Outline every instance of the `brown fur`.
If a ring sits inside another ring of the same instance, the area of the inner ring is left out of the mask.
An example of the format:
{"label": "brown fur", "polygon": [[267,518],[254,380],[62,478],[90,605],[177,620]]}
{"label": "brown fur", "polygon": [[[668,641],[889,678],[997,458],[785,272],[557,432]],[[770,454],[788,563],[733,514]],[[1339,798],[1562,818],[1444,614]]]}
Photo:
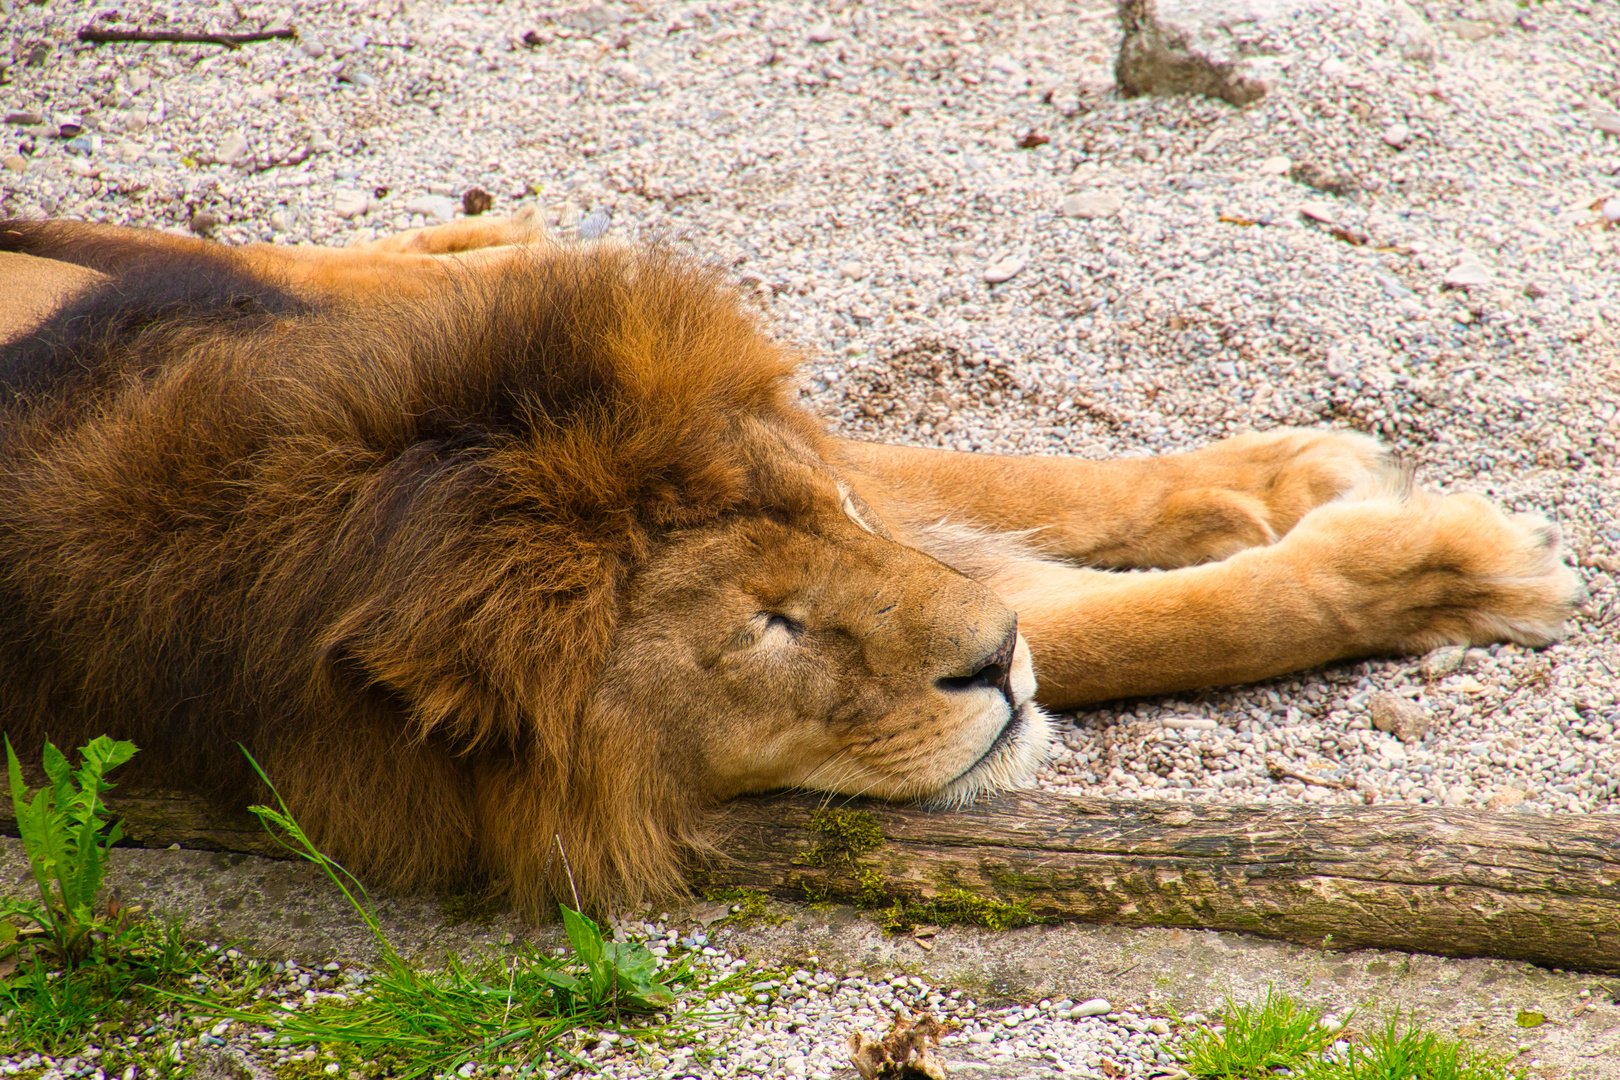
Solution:
{"label": "brown fur", "polygon": [[[1334,432],[1252,435],[1188,455],[1114,463],[993,458],[834,441],[791,399],[794,356],[769,340],[717,274],[657,251],[551,247],[523,217],[406,234],[359,250],[221,248],[142,232],[0,224],[0,249],[111,275],[24,299],[46,318],[0,356],[0,726],[26,753],[106,732],[144,747],[131,769],[236,803],[259,793],[236,743],[253,750],[313,835],[338,859],[383,884],[438,887],[477,872],[505,880],[526,909],[578,891],[592,905],[675,888],[707,805],[740,792],[784,786],[954,800],[1028,778],[1045,738],[1028,657],[1041,667],[1041,701],[1057,706],[1273,675],[1339,658],[1454,641],[1550,640],[1579,593],[1544,522],[1505,518],[1483,501],[1399,491],[1372,440]],[[1120,577],[1084,567],[1175,569]]]}
{"label": "brown fur", "polygon": [[399,882],[441,884],[468,873],[474,834],[521,832],[525,845],[560,835],[580,880],[670,880],[674,866],[636,834],[686,829],[691,810],[658,774],[657,742],[632,722],[590,732],[583,712],[614,633],[618,590],[665,533],[768,504],[736,419],[756,416],[814,441],[820,436],[786,400],[792,358],[766,341],[709,274],[668,260],[599,253],[532,262],[488,289],[449,279],[435,298],[363,317],[335,312],[199,328],[183,317],[93,358],[117,373],[96,400],[53,401],[8,421],[0,533],[6,649],[5,730],[32,752],[45,734],[76,741],[104,729],[146,747],[138,761],[159,779],[228,794],[253,787],[236,741],[254,748],[310,828],[343,859]]}

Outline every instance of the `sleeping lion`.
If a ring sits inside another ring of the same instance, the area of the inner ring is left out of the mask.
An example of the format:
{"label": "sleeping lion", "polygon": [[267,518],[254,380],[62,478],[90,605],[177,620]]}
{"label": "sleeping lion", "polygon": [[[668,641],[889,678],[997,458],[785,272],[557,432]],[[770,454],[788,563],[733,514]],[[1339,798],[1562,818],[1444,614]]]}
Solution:
{"label": "sleeping lion", "polygon": [[1582,593],[1545,518],[1504,514],[1482,498],[1417,490],[1374,440],[1347,431],[1268,431],[1173,456],[1115,461],[998,457],[836,439],[797,402],[794,353],[771,340],[720,273],[658,249],[556,245],[523,213],[508,220],[471,219],[345,249],[255,245],[233,249],[165,234],[69,223],[0,223],[0,546],[0,726],[25,755],[107,733],[143,747],[130,771],[239,805],[264,796],[237,743],[254,753],[315,840],[377,884],[424,888],[488,874],[531,912],[572,889],[593,906],[676,890],[713,804],[741,793],[793,788],[952,804],[1029,782],[1047,750],[1048,710],[1275,676],[1338,660],[1463,644],[1552,642]]}

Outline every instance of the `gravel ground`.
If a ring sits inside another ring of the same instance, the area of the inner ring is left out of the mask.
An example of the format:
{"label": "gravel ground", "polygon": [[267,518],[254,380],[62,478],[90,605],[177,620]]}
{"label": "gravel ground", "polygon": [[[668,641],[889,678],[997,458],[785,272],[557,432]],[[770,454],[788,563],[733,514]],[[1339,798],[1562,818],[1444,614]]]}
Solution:
{"label": "gravel ground", "polygon": [[[9,61],[0,90],[7,119],[0,211],[204,231],[224,242],[345,243],[454,216],[469,189],[490,193],[496,213],[538,198],[565,234],[668,238],[731,266],[808,356],[806,394],[836,429],[854,435],[961,449],[1106,457],[1188,449],[1226,435],[1283,425],[1346,425],[1385,437],[1433,484],[1547,512],[1561,523],[1592,597],[1565,642],[1537,653],[1508,646],[1341,666],[1255,686],[1144,701],[1074,716],[1041,783],[1054,790],[1201,800],[1425,803],[1566,812],[1620,812],[1619,516],[1615,469],[1620,426],[1620,6],[1606,3],[1415,3],[1436,28],[1436,60],[1408,60],[1374,23],[1326,13],[1290,28],[1297,59],[1278,90],[1246,111],[1197,99],[1117,101],[1110,88],[1118,24],[1100,2],[616,3],[572,7],[424,2],[273,5],[129,2],[100,6],[6,2]],[[996,1045],[1051,1052],[1080,1067],[1133,1025],[1059,1020],[1061,1002],[998,1034]],[[77,45],[72,34],[93,17],[99,26],[244,31],[295,24],[301,39],[245,46]],[[802,1005],[820,1019],[889,991],[860,980]]]}
{"label": "gravel ground", "polygon": [[[696,955],[705,972],[715,977],[751,971],[758,977],[740,992],[722,994],[699,1005],[726,1018],[703,1026],[710,1036],[668,1046],[659,1036],[628,1037],[616,1031],[583,1029],[562,1044],[607,1080],[623,1077],[695,1078],[750,1076],[853,1080],[848,1039],[857,1032],[876,1038],[888,1030],[896,1015],[933,1015],[946,1024],[941,1046],[957,1074],[1024,1077],[1050,1075],[1184,1077],[1167,1048],[1173,1034],[1211,1023],[1200,1014],[1166,1018],[1113,1007],[1106,999],[1040,1001],[1026,1005],[985,1007],[959,989],[936,988],[918,976],[875,977],[864,971],[827,971],[817,966],[761,973],[742,958],[708,946],[705,932],[671,930],[662,921],[620,924],[618,938],[643,940],[662,952]],[[0,1057],[0,1074],[30,1080],[130,1080],[189,1069],[190,1080],[260,1080],[266,1070],[288,1080],[378,1080],[380,1072],[351,1050],[342,1055],[329,1047],[283,1044],[270,1025],[230,1021],[177,1009],[144,1017],[70,1055],[15,1054]],[[257,961],[234,949],[218,949],[213,965],[191,980],[193,993],[210,988],[247,999],[242,1008],[297,1011],[364,993],[368,971],[334,962]],[[458,1070],[459,1077],[511,1075],[513,1071],[469,1064]],[[558,1060],[546,1075],[575,1074]],[[239,1075],[243,1066],[259,1074]],[[1344,1023],[1330,1014],[1323,1022]]]}

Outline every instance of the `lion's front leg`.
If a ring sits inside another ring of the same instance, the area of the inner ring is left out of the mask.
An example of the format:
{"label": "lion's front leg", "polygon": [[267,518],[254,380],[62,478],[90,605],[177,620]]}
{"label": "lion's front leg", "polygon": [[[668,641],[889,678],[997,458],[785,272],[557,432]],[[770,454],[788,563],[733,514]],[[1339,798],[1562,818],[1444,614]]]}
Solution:
{"label": "lion's front leg", "polygon": [[1239,436],[1190,453],[1097,462],[1071,458],[1004,457],[849,442],[841,443],[844,461],[868,499],[888,519],[906,526],[926,526],[945,519],[994,531],[1028,531],[1027,541],[1045,554],[1087,566],[1114,568],[1177,568],[1220,560],[1245,549],[1274,543],[1314,508],[1343,495],[1388,483],[1398,472],[1388,454],[1374,439],[1349,431],[1286,430]]}
{"label": "lion's front leg", "polygon": [[1259,680],[1341,659],[1370,655],[1424,651],[1443,644],[1482,644],[1506,640],[1537,646],[1553,641],[1584,592],[1577,577],[1561,560],[1558,529],[1537,515],[1508,516],[1476,496],[1417,492],[1338,500],[1307,513],[1281,541],[1205,566],[1146,574],[1110,574],[1030,560],[1005,564],[990,583],[1016,610],[1034,654],[1041,703],[1063,709],[1108,699]]}

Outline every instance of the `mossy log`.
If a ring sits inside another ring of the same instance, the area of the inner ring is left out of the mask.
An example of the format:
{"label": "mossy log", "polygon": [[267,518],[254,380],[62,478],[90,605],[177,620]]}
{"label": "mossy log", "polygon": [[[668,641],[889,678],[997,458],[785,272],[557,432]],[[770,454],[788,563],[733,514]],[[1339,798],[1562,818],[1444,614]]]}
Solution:
{"label": "mossy log", "polygon": [[724,849],[738,860],[711,873],[716,884],[762,887],[775,895],[926,899],[958,891],[1026,910],[1036,919],[1236,931],[1334,949],[1373,947],[1456,956],[1497,957],[1577,970],[1620,972],[1620,816],[1550,816],[1434,808],[1146,803],[1029,793],[1007,796],[948,813],[863,803],[858,809],[881,836],[875,846],[856,853],[833,833],[857,835],[856,849],[871,841],[846,821],[829,827],[825,799],[803,798],[740,801],[731,806]]}
{"label": "mossy log", "polygon": [[[1030,793],[1006,796],[950,812],[810,796],[741,799],[727,805],[719,819],[722,857],[694,872],[704,888],[742,887],[793,900],[841,900],[890,911],[890,921],[914,921],[929,914],[996,925],[1035,920],[1226,930],[1338,949],[1376,947],[1457,956],[1488,956],[1587,971],[1620,972],[1620,816],[1545,816],[1432,808],[1142,803]],[[107,798],[133,843],[286,855],[249,814],[220,810],[187,795],[128,786]],[[0,801],[0,832],[16,835],[8,801]]]}

